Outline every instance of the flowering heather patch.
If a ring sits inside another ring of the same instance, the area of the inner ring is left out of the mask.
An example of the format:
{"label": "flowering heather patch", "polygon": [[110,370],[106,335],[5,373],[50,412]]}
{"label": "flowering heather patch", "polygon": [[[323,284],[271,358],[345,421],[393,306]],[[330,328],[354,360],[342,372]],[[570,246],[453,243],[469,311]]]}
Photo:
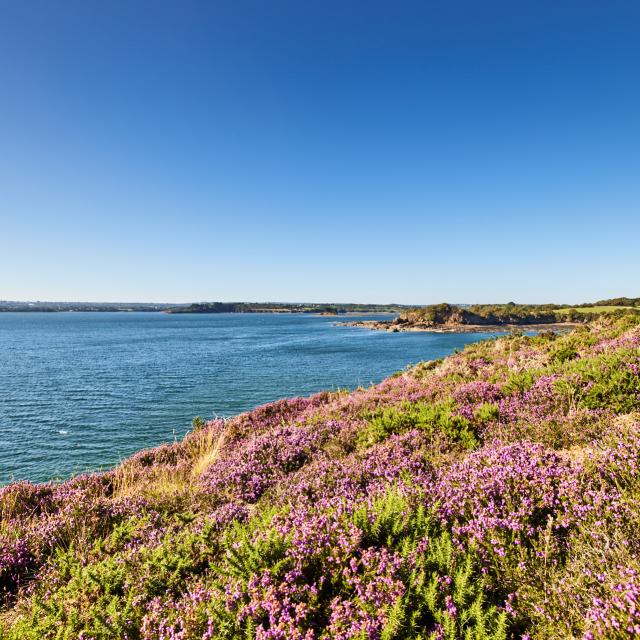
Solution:
{"label": "flowering heather patch", "polygon": [[267,433],[242,443],[228,455],[224,455],[210,466],[202,476],[202,480],[208,491],[215,495],[229,494],[243,501],[254,502],[263,495],[265,491],[284,477],[308,463],[324,442],[340,430],[341,425],[333,420],[322,424],[316,424],[312,426],[292,425],[279,426],[272,429]]}
{"label": "flowering heather patch", "polygon": [[620,335],[600,341],[595,345],[594,350],[597,353],[614,351],[623,348],[636,349],[636,350],[640,348],[640,328],[635,328]]}
{"label": "flowering heather patch", "polygon": [[594,597],[592,607],[588,613],[588,618],[591,629],[584,634],[584,640],[592,640],[596,638],[622,638],[640,636],[640,577],[637,570],[619,566],[621,577],[609,589],[607,594],[602,598]]}
{"label": "flowering heather patch", "polygon": [[11,539],[5,536],[0,541],[0,598],[14,591],[19,587],[25,576],[34,563],[34,558],[29,548],[28,542],[24,537]]}
{"label": "flowering heather patch", "polygon": [[565,638],[596,640],[640,637],[640,326],[636,317],[601,318],[568,334],[514,335],[477,343],[444,360],[417,365],[370,388],[277,401],[230,420],[201,421],[183,441],[140,452],[111,472],[81,476],[60,484],[15,483],[0,489],[0,640],[72,640],[352,639],[495,640]]}

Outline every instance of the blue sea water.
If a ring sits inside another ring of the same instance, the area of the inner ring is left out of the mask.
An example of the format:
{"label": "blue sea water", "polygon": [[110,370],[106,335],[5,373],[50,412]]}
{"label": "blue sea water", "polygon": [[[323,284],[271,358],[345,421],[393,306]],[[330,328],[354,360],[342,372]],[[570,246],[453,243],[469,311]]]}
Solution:
{"label": "blue sea water", "polygon": [[182,437],[190,428],[192,417],[230,416],[284,396],[307,395],[324,389],[353,388],[376,382],[411,363],[442,357],[489,334],[387,333],[335,325],[336,318],[311,315],[268,314],[172,315],[160,313],[0,313],[0,484],[15,479],[44,481],[90,470],[105,469],[138,450]]}

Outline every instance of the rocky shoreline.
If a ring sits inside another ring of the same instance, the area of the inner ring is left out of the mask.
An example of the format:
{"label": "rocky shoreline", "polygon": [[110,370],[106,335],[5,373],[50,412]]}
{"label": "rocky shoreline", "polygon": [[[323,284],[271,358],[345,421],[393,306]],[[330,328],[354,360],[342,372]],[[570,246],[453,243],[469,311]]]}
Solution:
{"label": "rocky shoreline", "polygon": [[525,331],[546,331],[569,330],[579,325],[571,322],[555,323],[525,324],[446,324],[435,325],[401,322],[394,320],[386,321],[372,320],[362,321],[335,323],[339,326],[345,326],[390,332],[421,332],[444,333],[509,333],[516,330]]}

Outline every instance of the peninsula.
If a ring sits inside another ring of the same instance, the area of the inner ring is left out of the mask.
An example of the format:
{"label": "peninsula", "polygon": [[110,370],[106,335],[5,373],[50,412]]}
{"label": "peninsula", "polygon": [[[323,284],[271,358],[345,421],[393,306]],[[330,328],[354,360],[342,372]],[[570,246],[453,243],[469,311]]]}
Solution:
{"label": "peninsula", "polygon": [[573,327],[592,320],[602,313],[622,313],[633,312],[640,313],[640,298],[619,298],[572,306],[552,304],[534,305],[523,305],[512,303],[500,304],[456,305],[445,303],[414,308],[403,311],[395,318],[390,320],[370,320],[339,323],[342,325],[394,332],[422,331],[433,332],[482,332],[493,331],[502,332],[525,327],[530,330],[552,330]]}

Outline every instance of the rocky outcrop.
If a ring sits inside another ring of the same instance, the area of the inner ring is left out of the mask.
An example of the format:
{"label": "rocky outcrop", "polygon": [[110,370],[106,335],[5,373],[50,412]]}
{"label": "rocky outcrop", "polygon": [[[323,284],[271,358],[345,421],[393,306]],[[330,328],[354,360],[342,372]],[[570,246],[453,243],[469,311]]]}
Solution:
{"label": "rocky outcrop", "polygon": [[549,310],[532,307],[524,309],[513,305],[462,307],[445,303],[409,310],[390,321],[360,321],[340,324],[393,332],[416,331],[454,332],[505,331],[521,327],[533,330],[548,329],[571,326],[575,324]]}

